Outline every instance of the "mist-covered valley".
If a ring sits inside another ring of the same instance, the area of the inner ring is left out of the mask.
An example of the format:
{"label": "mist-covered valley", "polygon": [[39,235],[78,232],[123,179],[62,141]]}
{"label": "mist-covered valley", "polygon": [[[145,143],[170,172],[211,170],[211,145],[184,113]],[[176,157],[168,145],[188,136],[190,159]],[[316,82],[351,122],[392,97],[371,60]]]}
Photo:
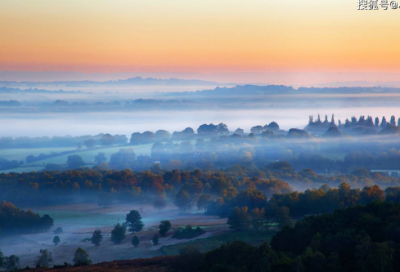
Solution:
{"label": "mist-covered valley", "polygon": [[[221,88],[196,92],[197,86],[170,86],[162,92],[101,92],[89,84],[84,91],[72,84],[71,90],[57,91],[37,82],[38,89],[17,89],[22,85],[11,85],[0,89],[0,124],[4,129],[0,131],[0,208],[0,246],[4,268],[10,270],[26,267],[56,267],[64,269],[109,261],[164,256],[174,264],[184,261],[175,255],[202,257],[230,241],[241,240],[253,247],[263,246],[265,241],[276,241],[284,231],[312,215],[329,214],[336,210],[345,210],[380,202],[391,205],[400,201],[400,114],[397,109],[398,95],[392,90],[369,88],[332,90],[297,89],[281,86],[253,86]],[[145,88],[162,89],[166,86],[150,85]],[[271,242],[278,253],[282,245]]]}

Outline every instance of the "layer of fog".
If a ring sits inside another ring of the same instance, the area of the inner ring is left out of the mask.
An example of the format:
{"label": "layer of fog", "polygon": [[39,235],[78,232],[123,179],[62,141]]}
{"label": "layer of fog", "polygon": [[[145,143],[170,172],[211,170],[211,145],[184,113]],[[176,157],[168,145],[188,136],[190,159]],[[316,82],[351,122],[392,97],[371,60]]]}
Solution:
{"label": "layer of fog", "polygon": [[391,115],[400,116],[400,110],[395,107],[363,107],[361,108],[333,108],[317,109],[313,108],[291,109],[285,109],[267,108],[263,110],[213,110],[191,111],[162,111],[158,110],[146,111],[92,113],[94,112],[62,113],[31,113],[27,114],[19,113],[3,113],[0,119],[0,126],[4,129],[0,130],[0,137],[10,136],[14,137],[27,136],[34,137],[38,136],[93,135],[101,133],[121,134],[129,136],[134,132],[155,131],[161,129],[171,131],[181,131],[187,127],[191,127],[196,130],[203,123],[225,123],[232,132],[239,127],[249,132],[251,127],[258,125],[264,125],[274,121],[278,123],[281,129],[298,128],[302,129],[307,125],[309,115],[315,116],[319,113],[322,117],[326,114],[330,117],[333,112],[336,120],[344,120],[352,116],[369,115],[381,117],[385,115],[388,121]]}

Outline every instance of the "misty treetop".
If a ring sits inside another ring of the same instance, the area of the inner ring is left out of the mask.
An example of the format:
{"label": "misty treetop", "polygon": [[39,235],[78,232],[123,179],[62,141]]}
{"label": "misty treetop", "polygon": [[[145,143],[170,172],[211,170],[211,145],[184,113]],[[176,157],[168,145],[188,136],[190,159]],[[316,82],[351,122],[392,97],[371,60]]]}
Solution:
{"label": "misty treetop", "polygon": [[[332,137],[341,137],[342,135],[341,131],[351,135],[374,135],[379,134],[383,135],[392,134],[400,134],[400,118],[396,119],[396,118],[393,114],[388,122],[384,115],[381,119],[378,117],[367,116],[361,115],[358,119],[354,116],[349,119],[345,119],[343,123],[339,120],[337,125],[333,113],[329,122],[326,114],[323,122],[319,114],[318,115],[317,120],[314,121],[312,114],[309,118],[309,122],[305,129],[306,131],[314,133],[321,134],[325,137],[329,136]],[[335,134],[331,134],[334,130]]]}
{"label": "misty treetop", "polygon": [[[372,116],[353,118],[349,126],[337,124],[333,115],[330,121],[310,118],[310,124],[304,129],[291,128],[287,131],[280,130],[278,125],[275,121],[265,125],[252,126],[251,133],[245,133],[240,127],[231,133],[226,124],[202,124],[196,131],[189,127],[182,131],[171,134],[165,130],[138,132],[133,133],[129,144],[123,140],[119,141],[120,135],[101,134],[95,137],[84,136],[83,145],[90,149],[96,141],[105,148],[114,144],[122,147],[117,153],[106,156],[104,152],[100,152],[90,160],[85,162],[79,155],[79,151],[73,150],[34,156],[30,155],[26,157],[27,164],[64,155],[69,155],[64,165],[60,164],[47,163],[44,168],[51,171],[77,168],[88,166],[108,168],[121,170],[128,169],[139,171],[150,169],[156,173],[161,169],[167,170],[192,168],[207,169],[216,169],[225,168],[240,164],[250,168],[254,167],[261,168],[271,162],[284,160],[290,162],[296,170],[311,168],[317,173],[326,172],[330,173],[335,172],[349,173],[358,168],[381,169],[397,169],[400,158],[396,151],[400,149],[400,141],[396,135],[400,131],[395,121],[395,116],[391,117],[389,123],[384,120],[376,126],[376,122],[371,125]],[[0,158],[0,169],[22,168],[24,161],[11,161]],[[136,154],[133,145],[152,144],[151,154]],[[349,163],[347,159],[355,152],[362,153],[366,158]],[[314,133],[312,128],[324,128],[318,133]],[[367,133],[364,129],[373,129],[376,133]],[[75,143],[81,148],[81,143]]]}
{"label": "misty treetop", "polygon": [[389,187],[384,191],[378,185],[371,186],[367,186],[362,189],[356,188],[352,189],[348,184],[343,183],[337,188],[331,188],[325,184],[319,189],[309,189],[303,192],[295,192],[283,194],[275,194],[269,199],[260,192],[255,189],[248,189],[233,197],[221,197],[214,200],[209,200],[206,205],[206,213],[223,217],[228,217],[228,223],[232,229],[239,230],[247,230],[251,228],[258,230],[268,230],[272,225],[276,224],[281,228],[292,225],[292,218],[299,218],[308,215],[329,213],[335,210],[371,203],[382,202],[400,203],[400,187]]}
{"label": "misty treetop", "polygon": [[272,195],[290,193],[292,189],[288,182],[292,185],[310,186],[314,183],[321,184],[325,183],[335,188],[344,182],[358,188],[373,184],[377,184],[384,187],[400,185],[399,177],[391,176],[381,172],[371,172],[367,170],[356,170],[349,174],[318,174],[311,169],[304,169],[298,172],[294,170],[288,162],[274,162],[259,169],[246,167],[238,165],[224,169],[202,171],[198,169],[191,171],[177,170],[167,171],[158,169],[156,173],[149,171],[136,172],[129,170],[117,171],[98,168],[94,169],[85,168],[80,170],[32,172],[20,174],[16,173],[0,174],[0,197],[8,201],[24,206],[66,203],[75,203],[76,201],[97,202],[102,206],[111,206],[113,199],[130,202],[149,200],[151,205],[162,195],[173,201],[177,206],[184,210],[192,207],[197,204],[202,209],[206,206],[205,201],[210,198],[226,197],[231,198],[248,189],[256,189],[268,197],[272,197]]}

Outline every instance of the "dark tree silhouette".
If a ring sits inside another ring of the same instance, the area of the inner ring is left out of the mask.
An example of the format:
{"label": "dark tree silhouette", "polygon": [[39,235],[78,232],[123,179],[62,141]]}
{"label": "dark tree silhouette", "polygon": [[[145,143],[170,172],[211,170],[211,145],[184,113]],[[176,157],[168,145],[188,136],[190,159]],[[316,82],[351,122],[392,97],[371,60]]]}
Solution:
{"label": "dark tree silhouette", "polygon": [[159,230],[160,228],[159,232],[161,236],[165,236],[167,232],[171,229],[171,225],[170,221],[166,220],[164,220],[160,222],[161,224],[159,226]]}
{"label": "dark tree silhouette", "polygon": [[247,211],[248,211],[248,207],[243,207],[241,208],[235,207],[232,212],[228,218],[227,224],[231,226],[229,227],[236,230],[242,230],[249,229],[250,227],[251,222],[250,220],[250,216]]}
{"label": "dark tree silhouette", "polygon": [[89,265],[93,262],[89,259],[89,254],[83,249],[80,247],[75,251],[74,255],[73,262],[75,266],[84,266]]}
{"label": "dark tree silhouette", "polygon": [[101,234],[101,230],[97,230],[99,229],[95,230],[92,236],[91,241],[91,242],[97,246],[99,246],[103,238],[103,235]]}
{"label": "dark tree silhouette", "polygon": [[154,245],[157,245],[159,243],[159,239],[156,233],[153,237],[152,241]]}
{"label": "dark tree silhouette", "polygon": [[140,214],[137,210],[131,210],[129,214],[127,214],[126,219],[126,223],[127,221],[129,231],[133,233],[136,232],[140,232],[143,228],[144,225],[141,219],[142,219],[141,215]]}
{"label": "dark tree silhouette", "polygon": [[140,242],[139,238],[135,235],[132,240],[132,242],[131,242],[134,247],[137,247],[140,243]]}
{"label": "dark tree silhouette", "polygon": [[99,152],[94,158],[94,159],[96,163],[97,164],[101,164],[107,161],[107,159],[104,152]]}
{"label": "dark tree silhouette", "polygon": [[84,145],[89,149],[91,149],[95,147],[96,143],[95,139],[91,138],[88,139],[84,141]]}
{"label": "dark tree silhouette", "polygon": [[59,242],[60,244],[60,237],[58,236],[54,236],[53,241],[54,244],[57,245],[58,245]]}
{"label": "dark tree silhouette", "polygon": [[84,166],[84,162],[80,156],[78,155],[71,155],[67,157],[67,162],[68,168],[73,169],[79,168],[83,166]]}
{"label": "dark tree silhouette", "polygon": [[115,142],[115,137],[109,134],[105,134],[100,138],[100,142],[102,146],[110,146],[114,144]]}
{"label": "dark tree silhouette", "polygon": [[47,249],[44,249],[46,250],[40,249],[40,254],[42,254],[38,257],[37,258],[35,262],[37,268],[49,268],[50,266],[53,262],[52,254],[50,251],[49,253]]}
{"label": "dark tree silhouette", "polygon": [[120,243],[124,240],[126,236],[125,235],[126,230],[125,229],[120,223],[118,223],[111,232],[111,241],[115,243],[115,244],[119,244]]}

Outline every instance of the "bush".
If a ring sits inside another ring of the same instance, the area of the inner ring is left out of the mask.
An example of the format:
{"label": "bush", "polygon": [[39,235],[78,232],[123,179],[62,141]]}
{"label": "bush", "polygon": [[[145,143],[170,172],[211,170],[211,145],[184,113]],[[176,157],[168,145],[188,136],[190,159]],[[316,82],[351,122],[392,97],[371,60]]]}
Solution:
{"label": "bush", "polygon": [[74,254],[74,258],[73,261],[75,266],[82,266],[89,265],[93,262],[89,259],[89,254],[83,249],[79,247]]}
{"label": "bush", "polygon": [[63,230],[62,227],[59,227],[57,228],[53,231],[55,235],[56,234],[63,234]]}
{"label": "bush", "polygon": [[166,220],[163,220],[159,226],[159,231],[160,235],[165,236],[167,232],[171,229],[171,225],[170,221]]}
{"label": "bush", "polygon": [[172,238],[181,239],[189,239],[194,238],[201,235],[205,233],[205,232],[202,228],[198,227],[194,229],[189,225],[188,225],[184,228],[180,228],[174,232]]}
{"label": "bush", "polygon": [[103,238],[102,233],[101,235],[101,230],[95,230],[92,236],[91,241],[91,242],[97,246],[99,246]]}
{"label": "bush", "polygon": [[155,234],[152,240],[154,245],[157,245],[159,243],[159,239],[157,235],[158,234]]}
{"label": "bush", "polygon": [[41,249],[40,252],[41,254],[37,259],[35,263],[37,268],[49,268],[51,263],[53,263],[52,253],[47,250],[48,249],[44,250]]}
{"label": "bush", "polygon": [[135,248],[136,247],[139,245],[140,241],[138,237],[136,236],[134,236],[132,240],[132,244]]}
{"label": "bush", "polygon": [[124,240],[126,236],[125,235],[126,229],[122,225],[118,223],[111,232],[111,241],[115,243],[116,244],[120,243]]}
{"label": "bush", "polygon": [[57,245],[58,245],[59,242],[60,244],[60,237],[58,236],[54,236],[53,241],[54,244]]}
{"label": "bush", "polygon": [[7,271],[13,271],[18,269],[19,267],[19,262],[20,260],[18,256],[14,255],[10,255],[9,257],[5,257],[5,263],[4,267],[5,267]]}

